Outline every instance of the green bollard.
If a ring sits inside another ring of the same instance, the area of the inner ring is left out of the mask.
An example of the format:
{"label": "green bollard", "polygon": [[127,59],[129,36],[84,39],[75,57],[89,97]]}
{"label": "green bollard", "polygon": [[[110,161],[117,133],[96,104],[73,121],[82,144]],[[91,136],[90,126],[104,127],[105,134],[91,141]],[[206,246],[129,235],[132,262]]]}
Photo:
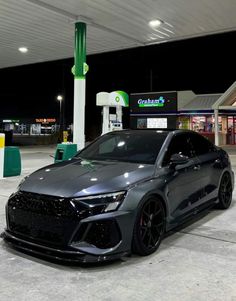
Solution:
{"label": "green bollard", "polygon": [[58,144],[57,147],[55,154],[55,158],[54,163],[56,163],[68,160],[72,158],[72,157],[76,155],[77,151],[77,145],[75,144]]}
{"label": "green bollard", "polygon": [[5,147],[4,152],[4,177],[6,177],[17,176],[21,174],[21,158],[20,151],[18,147]]}

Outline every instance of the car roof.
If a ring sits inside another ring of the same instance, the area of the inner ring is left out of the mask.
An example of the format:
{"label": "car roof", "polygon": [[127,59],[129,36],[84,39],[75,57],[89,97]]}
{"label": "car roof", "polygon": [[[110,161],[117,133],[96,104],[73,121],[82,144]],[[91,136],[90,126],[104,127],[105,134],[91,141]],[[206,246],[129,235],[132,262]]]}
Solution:
{"label": "car roof", "polygon": [[159,129],[161,130],[155,129],[125,129],[123,130],[115,131],[108,133],[110,134],[121,133],[125,133],[129,134],[136,133],[143,134],[148,133],[163,134],[167,136],[170,133],[175,133],[173,134],[182,133],[197,133],[195,132],[190,130],[184,129],[185,130],[179,129]]}

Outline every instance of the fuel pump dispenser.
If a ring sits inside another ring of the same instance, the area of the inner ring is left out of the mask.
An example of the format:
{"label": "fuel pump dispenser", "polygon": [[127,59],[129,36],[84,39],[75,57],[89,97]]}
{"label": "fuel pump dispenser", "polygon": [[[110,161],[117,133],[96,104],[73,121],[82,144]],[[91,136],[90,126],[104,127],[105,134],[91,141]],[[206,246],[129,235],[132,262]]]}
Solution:
{"label": "fuel pump dispenser", "polygon": [[[106,92],[101,92],[97,93],[96,98],[96,104],[97,106],[101,106],[103,107],[102,112],[102,135],[115,130],[120,130],[123,128],[122,121],[122,107],[128,107],[129,105],[129,98],[127,93],[123,91],[115,91],[110,93]],[[111,106],[116,108],[116,114],[110,114],[110,110]]]}

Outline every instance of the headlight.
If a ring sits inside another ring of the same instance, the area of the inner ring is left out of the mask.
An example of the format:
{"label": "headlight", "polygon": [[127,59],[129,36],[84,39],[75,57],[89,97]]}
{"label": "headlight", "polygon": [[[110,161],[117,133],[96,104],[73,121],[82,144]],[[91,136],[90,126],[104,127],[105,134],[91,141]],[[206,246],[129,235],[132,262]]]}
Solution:
{"label": "headlight", "polygon": [[72,204],[76,205],[77,202],[79,202],[86,205],[87,206],[92,209],[93,208],[97,206],[104,206],[104,212],[107,212],[117,210],[123,201],[125,196],[126,191],[122,191],[120,192],[112,193],[93,196],[84,197],[78,198],[71,200]]}

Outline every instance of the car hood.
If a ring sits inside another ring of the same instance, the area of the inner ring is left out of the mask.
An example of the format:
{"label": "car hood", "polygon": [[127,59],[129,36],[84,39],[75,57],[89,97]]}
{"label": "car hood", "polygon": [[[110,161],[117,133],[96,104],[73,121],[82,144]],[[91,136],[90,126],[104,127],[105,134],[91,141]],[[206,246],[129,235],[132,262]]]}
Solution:
{"label": "car hood", "polygon": [[26,179],[20,186],[20,190],[33,193],[64,197],[78,197],[123,190],[135,183],[150,178],[154,172],[154,165],[150,165],[122,162],[100,161],[92,161],[73,159],[69,161],[51,165],[43,168],[35,172],[28,177]]}

